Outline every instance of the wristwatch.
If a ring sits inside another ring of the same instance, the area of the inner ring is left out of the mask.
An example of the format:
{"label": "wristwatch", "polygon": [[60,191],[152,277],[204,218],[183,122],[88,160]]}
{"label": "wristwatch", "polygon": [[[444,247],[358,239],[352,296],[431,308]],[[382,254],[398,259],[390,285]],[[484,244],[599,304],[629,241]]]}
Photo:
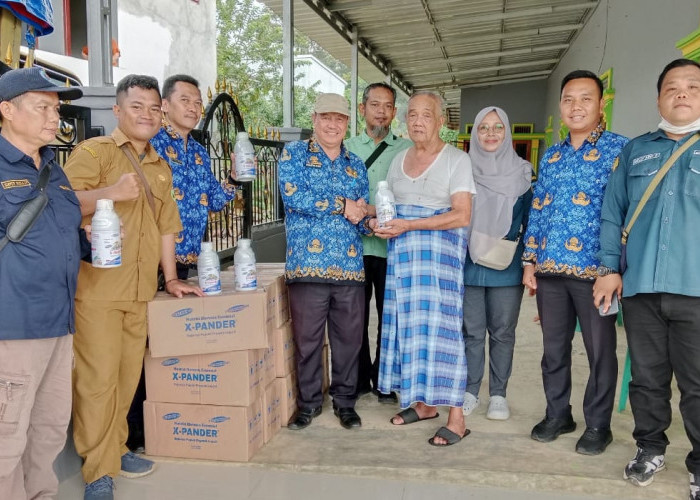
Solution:
{"label": "wristwatch", "polygon": [[601,265],[597,267],[597,274],[600,278],[601,277],[607,276],[611,274],[618,274],[620,273],[616,270],[612,268]]}

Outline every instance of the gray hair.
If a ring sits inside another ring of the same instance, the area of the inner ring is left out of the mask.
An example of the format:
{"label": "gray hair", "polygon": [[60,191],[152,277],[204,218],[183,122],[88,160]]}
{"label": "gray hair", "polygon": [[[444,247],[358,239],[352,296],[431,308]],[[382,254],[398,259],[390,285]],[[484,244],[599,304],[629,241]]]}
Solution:
{"label": "gray hair", "polygon": [[431,98],[435,103],[439,112],[440,116],[445,116],[446,111],[446,107],[444,99],[437,93],[432,91],[423,90],[417,91],[410,96],[408,103],[410,107],[410,101],[419,96],[427,96]]}

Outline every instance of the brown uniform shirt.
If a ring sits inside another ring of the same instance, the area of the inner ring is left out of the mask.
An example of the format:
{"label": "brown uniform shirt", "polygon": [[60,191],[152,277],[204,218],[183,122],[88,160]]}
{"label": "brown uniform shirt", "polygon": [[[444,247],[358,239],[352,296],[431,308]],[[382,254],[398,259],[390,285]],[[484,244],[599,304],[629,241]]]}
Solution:
{"label": "brown uniform shirt", "polygon": [[[162,235],[179,233],[182,229],[177,206],[172,194],[172,176],[169,166],[149,144],[140,165],[153,193],[156,212],[154,217],[143,188],[138,199],[131,201],[115,202],[115,210],[123,224],[125,236],[122,242],[122,263],[120,267],[106,269],[96,268],[85,262],[81,262],[76,298],[88,300],[133,301],[150,301],[157,289],[157,271],[160,258]],[[139,158],[128,139],[117,127],[111,135],[89,139],[76,146],[65,165],[65,172],[75,191],[98,189],[115,184],[123,174],[136,172],[120,146],[128,142],[134,158]],[[83,225],[90,223],[92,216],[83,217]]]}

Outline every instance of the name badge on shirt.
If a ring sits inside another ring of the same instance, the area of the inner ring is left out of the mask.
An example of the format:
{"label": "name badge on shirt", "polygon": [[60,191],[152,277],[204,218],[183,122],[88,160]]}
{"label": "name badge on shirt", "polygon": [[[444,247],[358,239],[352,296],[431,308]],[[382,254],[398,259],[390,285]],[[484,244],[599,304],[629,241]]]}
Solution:
{"label": "name badge on shirt", "polygon": [[643,162],[651,160],[660,158],[661,154],[657,152],[658,153],[653,153],[645,155],[635,158],[631,161],[633,166]]}
{"label": "name badge on shirt", "polygon": [[29,187],[31,185],[28,179],[20,179],[16,180],[6,180],[1,183],[2,188],[6,190],[9,189],[24,187]]}

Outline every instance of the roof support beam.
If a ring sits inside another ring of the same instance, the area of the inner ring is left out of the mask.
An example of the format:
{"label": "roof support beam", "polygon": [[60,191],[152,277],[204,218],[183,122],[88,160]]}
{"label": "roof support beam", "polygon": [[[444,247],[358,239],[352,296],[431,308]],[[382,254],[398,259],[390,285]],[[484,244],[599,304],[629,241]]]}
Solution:
{"label": "roof support beam", "polygon": [[[346,20],[341,16],[332,12],[327,6],[325,0],[303,0],[306,5],[310,8],[349,43],[352,43],[352,33],[353,25]],[[358,38],[358,50],[373,64],[383,73],[387,73],[387,62],[376,54],[365,40]],[[392,75],[392,79],[395,85],[405,93],[409,95],[412,91],[411,87],[405,83],[400,75],[395,72]]]}
{"label": "roof support beam", "polygon": [[414,79],[424,76],[429,76],[435,78],[441,77],[441,76],[454,78],[461,75],[475,74],[514,69],[530,66],[532,66],[556,64],[559,60],[558,58],[550,58],[541,60],[521,62],[518,63],[504,64],[492,66],[488,66],[445,73],[437,73],[433,71],[411,74]]}
{"label": "roof support beam", "polygon": [[[458,48],[463,49],[467,49],[474,43],[493,41],[523,37],[529,37],[573,31],[577,31],[583,27],[582,23],[576,24],[569,24],[500,33],[493,33],[476,36],[460,38],[460,45],[450,43],[450,49]],[[410,47],[415,46],[424,47],[428,46],[441,48],[446,45],[442,42],[434,41],[433,37],[429,36],[418,37],[405,29],[399,28],[380,29],[372,30],[382,35],[389,37],[383,45],[389,47],[397,46],[402,47]],[[441,29],[442,35],[447,35],[456,30],[447,30]],[[369,37],[373,34],[370,30],[364,30]]]}
{"label": "roof support beam", "polygon": [[416,85],[415,90],[439,89],[444,90],[452,88],[464,88],[498,84],[515,83],[522,81],[536,80],[545,78],[552,73],[551,69],[531,72],[514,75],[507,75],[468,79],[452,82],[450,81],[437,84],[425,85]]}
{"label": "roof support beam", "polygon": [[[598,1],[589,1],[587,2],[582,2],[572,5],[564,5],[517,9],[497,13],[476,15],[467,17],[459,16],[454,16],[448,19],[436,21],[437,27],[440,31],[449,27],[459,27],[463,28],[467,25],[486,22],[506,20],[515,18],[521,20],[527,17],[544,17],[548,15],[564,12],[575,11],[581,11],[594,8],[598,5]],[[388,21],[384,19],[380,19],[373,23],[367,23],[366,28],[371,29],[375,27],[382,29],[395,26],[402,26],[405,32],[410,32],[412,25],[424,25],[423,19],[407,20],[409,21],[399,19]]]}
{"label": "roof support beam", "polygon": [[[569,48],[569,43],[559,44],[546,45],[501,51],[484,52],[474,54],[456,55],[449,58],[450,62],[465,61],[472,61],[497,57],[506,57],[520,55],[532,54],[540,52],[546,52],[558,50],[565,50]],[[426,63],[433,62],[442,63],[433,57],[432,58],[410,59],[411,63]],[[418,66],[409,64],[402,67],[406,69],[411,69]]]}

